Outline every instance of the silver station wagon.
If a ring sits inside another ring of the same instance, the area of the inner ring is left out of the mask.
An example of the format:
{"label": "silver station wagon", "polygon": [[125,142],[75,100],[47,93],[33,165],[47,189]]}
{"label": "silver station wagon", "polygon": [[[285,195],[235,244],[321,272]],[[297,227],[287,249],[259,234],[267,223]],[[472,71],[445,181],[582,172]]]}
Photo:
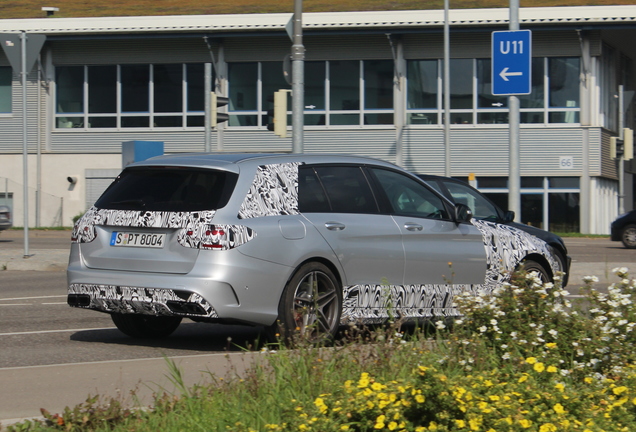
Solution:
{"label": "silver station wagon", "polygon": [[390,163],[363,157],[309,154],[184,154],[154,158],[128,166],[74,226],[68,273],[68,304],[109,313],[119,330],[133,337],[164,337],[173,332],[184,317],[196,321],[261,325],[288,334],[296,332],[310,336],[334,335],[341,325],[352,323],[379,323],[391,316],[406,320],[442,319],[459,315],[452,302],[457,293],[489,291],[509,280],[511,273],[522,266],[539,274],[546,282],[563,269],[551,246],[535,236],[511,226],[472,218],[469,207],[449,201],[414,175]]}

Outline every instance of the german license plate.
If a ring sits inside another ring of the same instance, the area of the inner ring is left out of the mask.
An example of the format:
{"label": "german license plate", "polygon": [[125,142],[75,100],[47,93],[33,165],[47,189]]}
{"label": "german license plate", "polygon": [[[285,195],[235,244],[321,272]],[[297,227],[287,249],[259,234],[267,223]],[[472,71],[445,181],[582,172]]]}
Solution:
{"label": "german license plate", "polygon": [[113,232],[111,236],[110,245],[113,246],[141,247],[148,248],[163,248],[165,242],[166,234],[164,233],[147,233],[125,232]]}

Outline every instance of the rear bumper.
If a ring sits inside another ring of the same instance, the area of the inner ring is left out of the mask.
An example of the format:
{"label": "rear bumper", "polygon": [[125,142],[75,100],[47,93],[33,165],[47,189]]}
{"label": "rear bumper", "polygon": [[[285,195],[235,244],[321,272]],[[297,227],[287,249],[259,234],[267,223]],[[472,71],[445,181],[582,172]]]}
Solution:
{"label": "rear bumper", "polygon": [[68,291],[67,301],[70,306],[110,313],[146,314],[156,316],[175,316],[201,320],[237,322],[258,325],[270,325],[277,319],[280,296],[292,269],[284,266],[244,256],[235,251],[202,251],[189,274],[175,274],[96,269],[88,268],[82,260],[79,247],[73,243],[67,271]]}

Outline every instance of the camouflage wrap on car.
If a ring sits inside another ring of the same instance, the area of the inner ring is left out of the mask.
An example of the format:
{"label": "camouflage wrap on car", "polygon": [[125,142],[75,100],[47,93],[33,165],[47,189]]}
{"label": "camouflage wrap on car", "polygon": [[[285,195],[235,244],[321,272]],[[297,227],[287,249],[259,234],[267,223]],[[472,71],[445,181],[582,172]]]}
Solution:
{"label": "camouflage wrap on car", "polygon": [[213,307],[202,297],[196,293],[180,292],[170,289],[149,288],[107,285],[83,284],[71,284],[68,289],[69,296],[76,295],[87,295],[90,299],[90,304],[81,307],[109,313],[129,313],[159,316],[192,316],[208,318],[218,318],[217,314]]}
{"label": "camouflage wrap on car", "polygon": [[462,293],[469,292],[474,295],[488,293],[509,280],[512,273],[526,256],[533,254],[540,255],[549,263],[553,275],[562,270],[559,261],[554,257],[546,243],[532,235],[513,227],[475,219],[471,223],[482,233],[487,258],[484,284],[434,284],[412,285],[362,285],[344,286],[343,291],[343,309],[341,317],[342,324],[355,322],[369,324],[382,322],[391,317],[404,320],[455,317],[460,315],[454,304],[454,297]]}
{"label": "camouflage wrap on car", "polygon": [[185,247],[196,248],[207,250],[227,250],[242,245],[255,237],[256,233],[248,227],[240,225],[219,225],[211,223],[216,212],[212,210],[195,212],[171,212],[99,209],[93,206],[75,224],[71,237],[72,242],[79,243],[87,243],[93,241],[96,235],[95,226],[114,226],[126,228],[158,228],[179,229],[177,236],[178,243]]}
{"label": "camouflage wrap on car", "polygon": [[244,219],[276,215],[291,215],[298,214],[298,169],[299,163],[286,163],[265,165],[258,167],[252,184],[239,210],[238,218]]}

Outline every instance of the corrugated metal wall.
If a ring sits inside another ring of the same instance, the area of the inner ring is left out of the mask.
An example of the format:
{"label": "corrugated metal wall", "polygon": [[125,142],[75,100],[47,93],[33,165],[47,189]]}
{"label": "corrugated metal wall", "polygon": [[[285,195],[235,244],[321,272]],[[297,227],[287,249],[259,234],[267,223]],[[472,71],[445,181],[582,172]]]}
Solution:
{"label": "corrugated metal wall", "polygon": [[601,175],[614,180],[618,180],[618,165],[617,160],[610,158],[610,138],[612,135],[609,131],[603,130],[600,141],[600,145],[595,149],[600,163],[600,167]]}
{"label": "corrugated metal wall", "polygon": [[[0,116],[0,148],[2,153],[21,153],[23,150],[23,135],[22,86],[20,77],[14,73],[12,84],[13,89],[12,94],[12,114]],[[38,143],[37,132],[38,123],[37,118],[38,111],[37,102],[38,98],[37,93],[38,89],[37,74],[37,65],[27,77],[27,145],[30,152],[36,152]],[[43,105],[40,113],[43,122],[45,109]],[[45,101],[45,91],[41,89],[42,101]],[[43,123],[39,124],[44,127]]]}
{"label": "corrugated metal wall", "polygon": [[[580,176],[582,172],[582,131],[577,128],[548,128],[544,129],[520,129],[520,162],[521,176]],[[471,172],[483,176],[507,176],[509,168],[509,134],[507,129],[465,129],[451,131],[451,155],[452,175],[465,176]],[[405,134],[403,157],[405,167],[414,172],[444,175],[444,138],[442,130],[407,130]],[[565,170],[560,168],[560,158],[565,156],[574,157],[574,168]],[[598,175],[598,160],[591,159],[592,175]],[[598,139],[598,131],[591,131],[591,140]]]}

